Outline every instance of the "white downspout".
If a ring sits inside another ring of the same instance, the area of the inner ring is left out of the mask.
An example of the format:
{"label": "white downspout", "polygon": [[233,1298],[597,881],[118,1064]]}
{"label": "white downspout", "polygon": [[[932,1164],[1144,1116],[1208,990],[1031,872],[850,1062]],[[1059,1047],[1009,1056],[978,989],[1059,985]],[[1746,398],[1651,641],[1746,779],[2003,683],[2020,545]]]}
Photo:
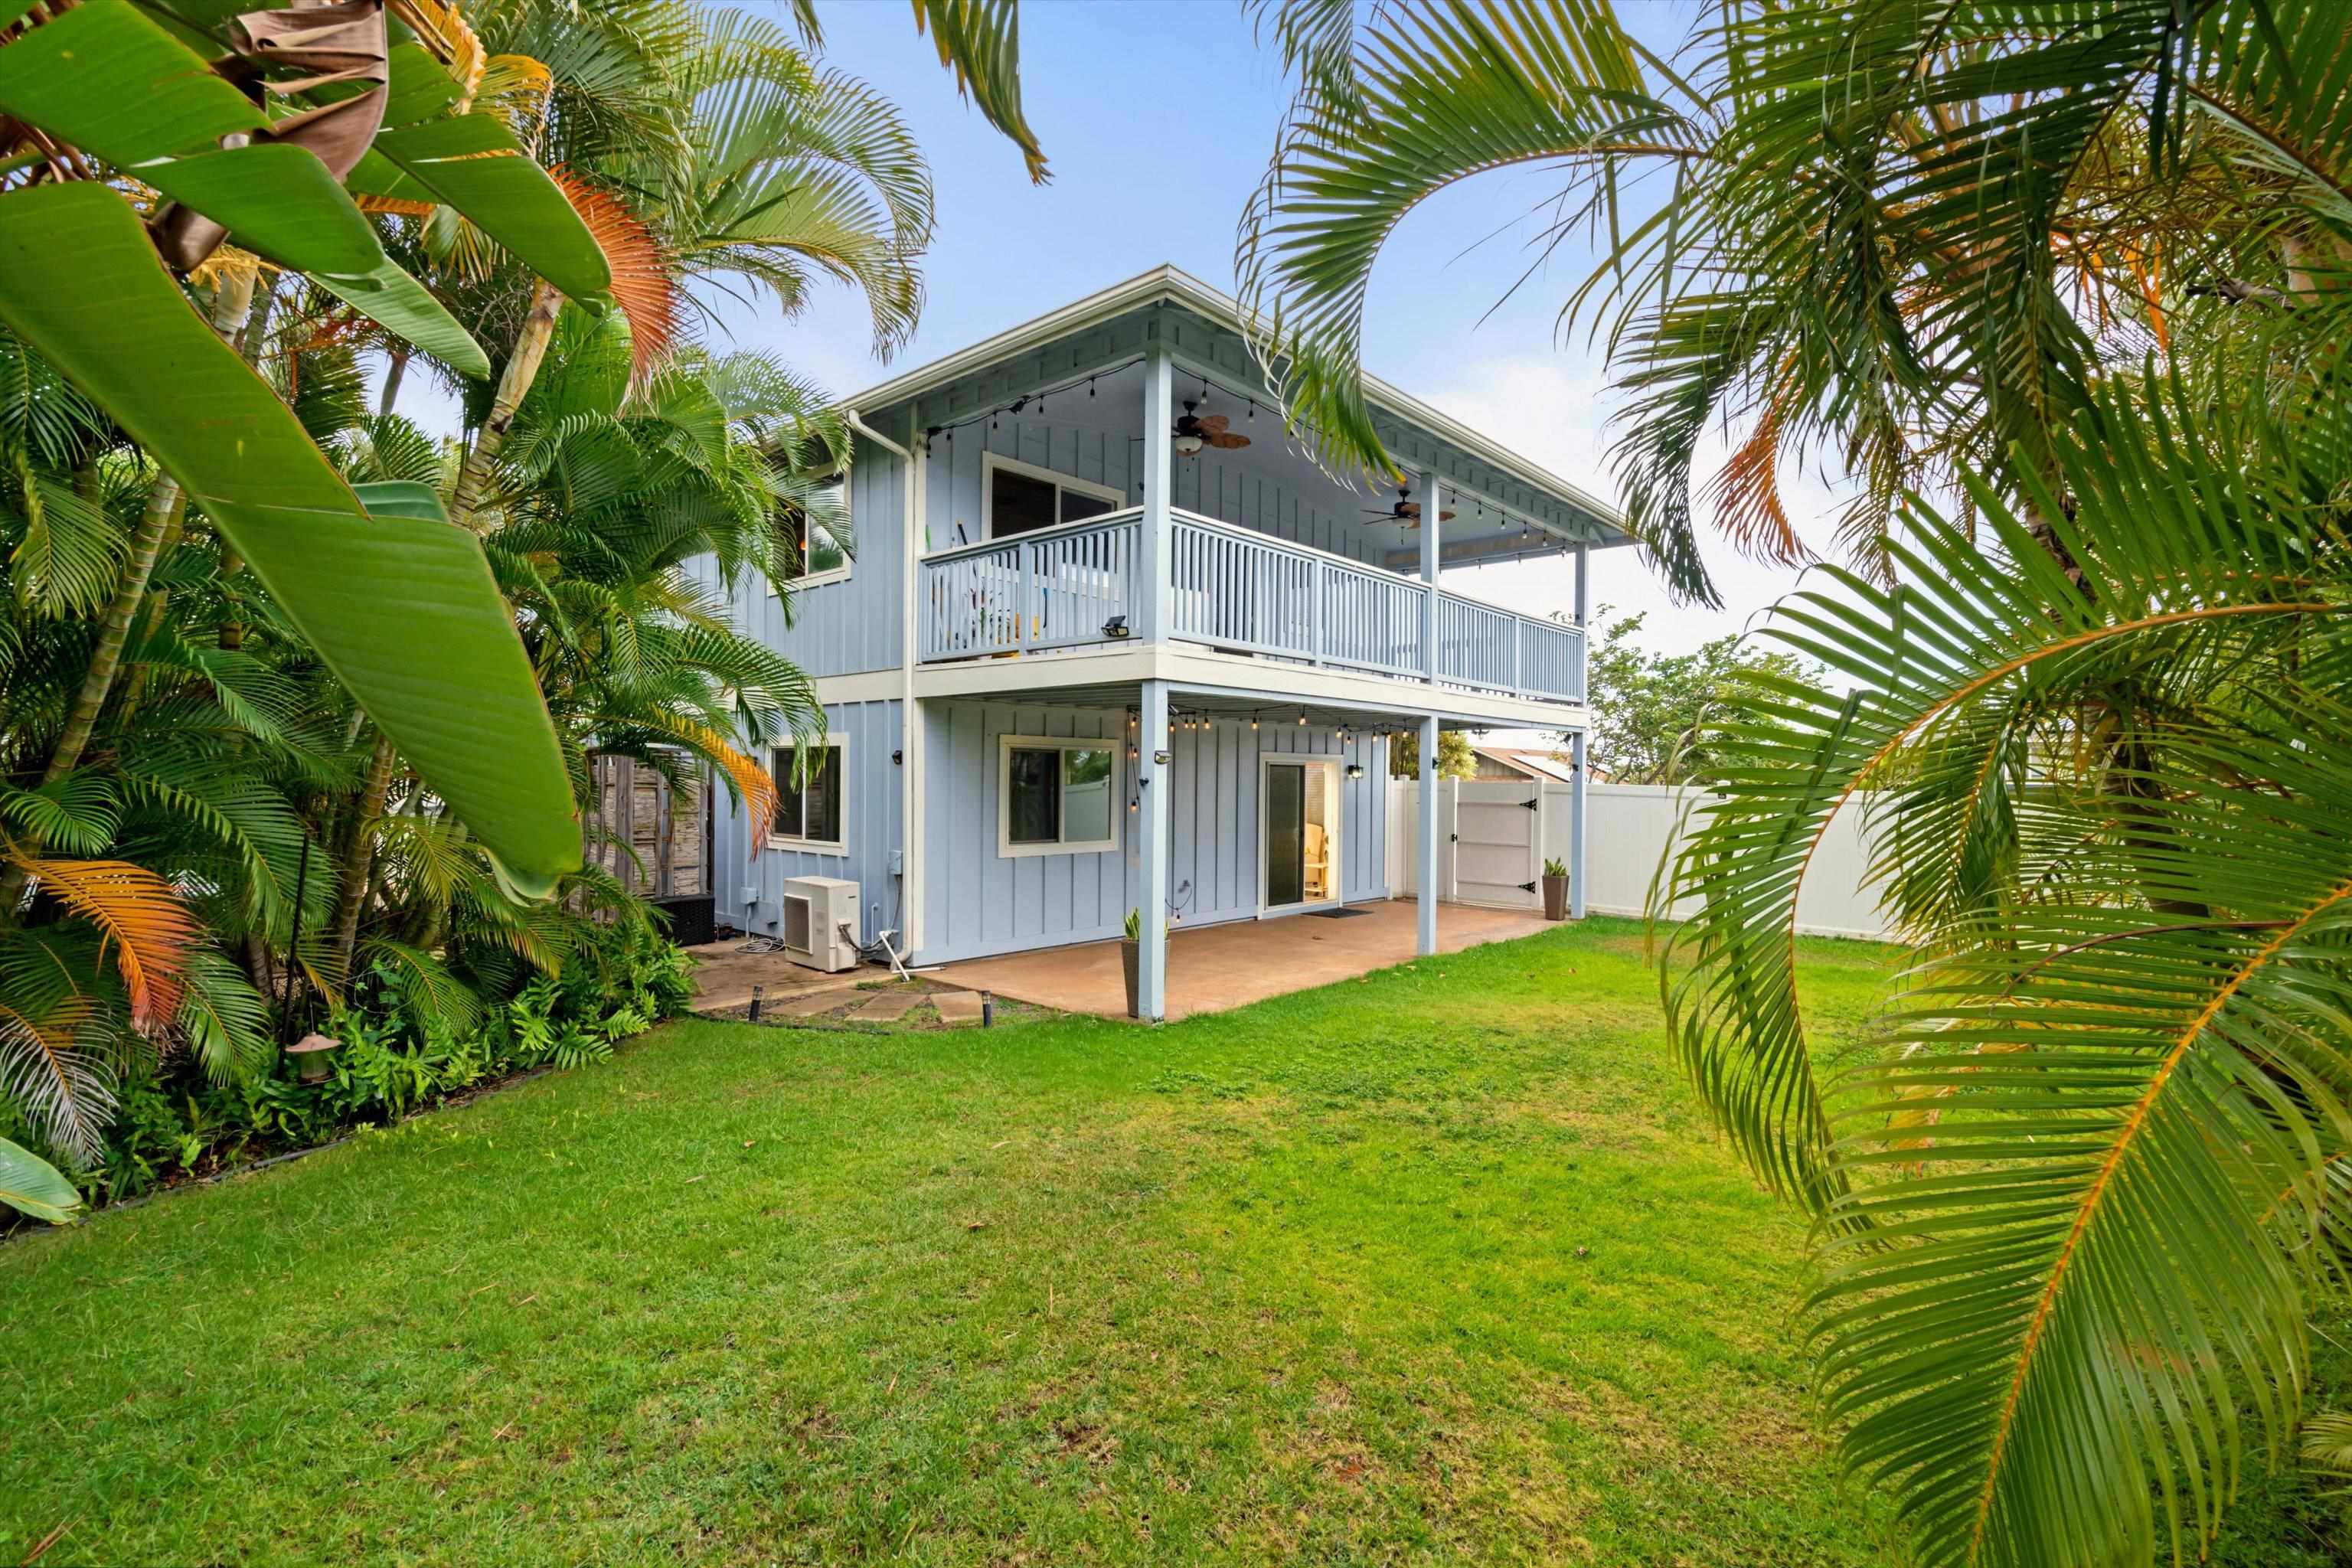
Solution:
{"label": "white downspout", "polygon": [[910,445],[901,445],[869,426],[855,407],[845,410],[848,427],[899,458],[904,479],[900,629],[901,755],[899,787],[901,816],[901,861],[898,951],[908,959],[919,949],[922,937],[921,821],[919,816],[922,729],[914,689],[918,648],[919,552],[924,534],[922,525],[924,445],[919,435],[919,406],[909,403]]}

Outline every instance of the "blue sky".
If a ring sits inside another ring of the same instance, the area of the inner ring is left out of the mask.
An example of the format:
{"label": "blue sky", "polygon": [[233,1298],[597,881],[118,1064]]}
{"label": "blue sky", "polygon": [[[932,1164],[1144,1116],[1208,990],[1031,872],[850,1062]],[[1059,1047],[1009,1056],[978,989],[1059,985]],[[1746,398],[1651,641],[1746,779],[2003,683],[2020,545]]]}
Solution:
{"label": "blue sky", "polygon": [[[1017,153],[964,104],[901,0],[821,2],[828,63],[865,78],[900,104],[931,161],[938,191],[939,233],[926,267],[929,299],[919,334],[887,369],[871,356],[868,321],[856,296],[833,289],[797,319],[730,309],[720,335],[776,350],[841,395],[991,334],[1164,261],[1231,290],[1235,223],[1262,175],[1287,98],[1276,55],[1255,42],[1235,0],[1025,0],[1022,9],[1024,101],[1052,163],[1052,184],[1032,186]],[[1370,300],[1366,361],[1377,374],[1472,423],[1597,494],[1615,494],[1603,458],[1610,438],[1603,378],[1582,340],[1558,341],[1553,317],[1590,256],[1570,244],[1507,300],[1558,177],[1533,168],[1493,173],[1444,193],[1411,215],[1382,255]],[[1743,626],[1794,579],[1713,551],[1730,605],[1719,614],[1675,605],[1627,549],[1597,557],[1593,601],[1649,612],[1642,641],[1672,651]],[[1570,603],[1570,571],[1563,563],[1451,574],[1466,592],[1541,614]],[[1663,53],[1684,38],[1689,6],[1620,0],[1621,15]],[[1827,489],[1801,483],[1790,499],[1793,515],[1825,509]]]}

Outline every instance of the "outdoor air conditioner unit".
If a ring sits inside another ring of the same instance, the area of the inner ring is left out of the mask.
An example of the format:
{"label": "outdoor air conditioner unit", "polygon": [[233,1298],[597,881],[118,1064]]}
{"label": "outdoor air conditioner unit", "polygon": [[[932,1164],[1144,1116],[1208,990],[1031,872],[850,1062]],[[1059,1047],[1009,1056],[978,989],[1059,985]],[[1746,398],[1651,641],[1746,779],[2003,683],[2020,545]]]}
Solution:
{"label": "outdoor air conditioner unit", "polygon": [[858,965],[859,884],[851,880],[823,877],[790,878],[783,882],[782,942],[785,955],[791,962],[827,973],[846,971]]}

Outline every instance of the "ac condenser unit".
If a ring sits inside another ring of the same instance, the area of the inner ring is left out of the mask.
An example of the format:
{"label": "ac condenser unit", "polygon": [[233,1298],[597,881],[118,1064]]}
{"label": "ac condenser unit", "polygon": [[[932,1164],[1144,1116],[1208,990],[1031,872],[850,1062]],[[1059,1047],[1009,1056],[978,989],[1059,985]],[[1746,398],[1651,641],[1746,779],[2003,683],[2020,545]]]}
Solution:
{"label": "ac condenser unit", "polygon": [[793,963],[830,973],[857,966],[859,883],[841,879],[811,877],[787,879],[783,884],[782,940],[786,957]]}

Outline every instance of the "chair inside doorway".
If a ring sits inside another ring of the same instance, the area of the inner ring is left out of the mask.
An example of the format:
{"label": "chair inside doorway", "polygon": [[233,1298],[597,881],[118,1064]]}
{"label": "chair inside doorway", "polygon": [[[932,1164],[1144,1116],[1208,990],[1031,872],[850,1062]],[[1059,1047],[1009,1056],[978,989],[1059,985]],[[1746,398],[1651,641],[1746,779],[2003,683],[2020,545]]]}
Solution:
{"label": "chair inside doorway", "polygon": [[1272,910],[1334,903],[1339,895],[1334,871],[1340,811],[1339,769],[1324,759],[1268,759],[1264,778],[1265,907]]}

